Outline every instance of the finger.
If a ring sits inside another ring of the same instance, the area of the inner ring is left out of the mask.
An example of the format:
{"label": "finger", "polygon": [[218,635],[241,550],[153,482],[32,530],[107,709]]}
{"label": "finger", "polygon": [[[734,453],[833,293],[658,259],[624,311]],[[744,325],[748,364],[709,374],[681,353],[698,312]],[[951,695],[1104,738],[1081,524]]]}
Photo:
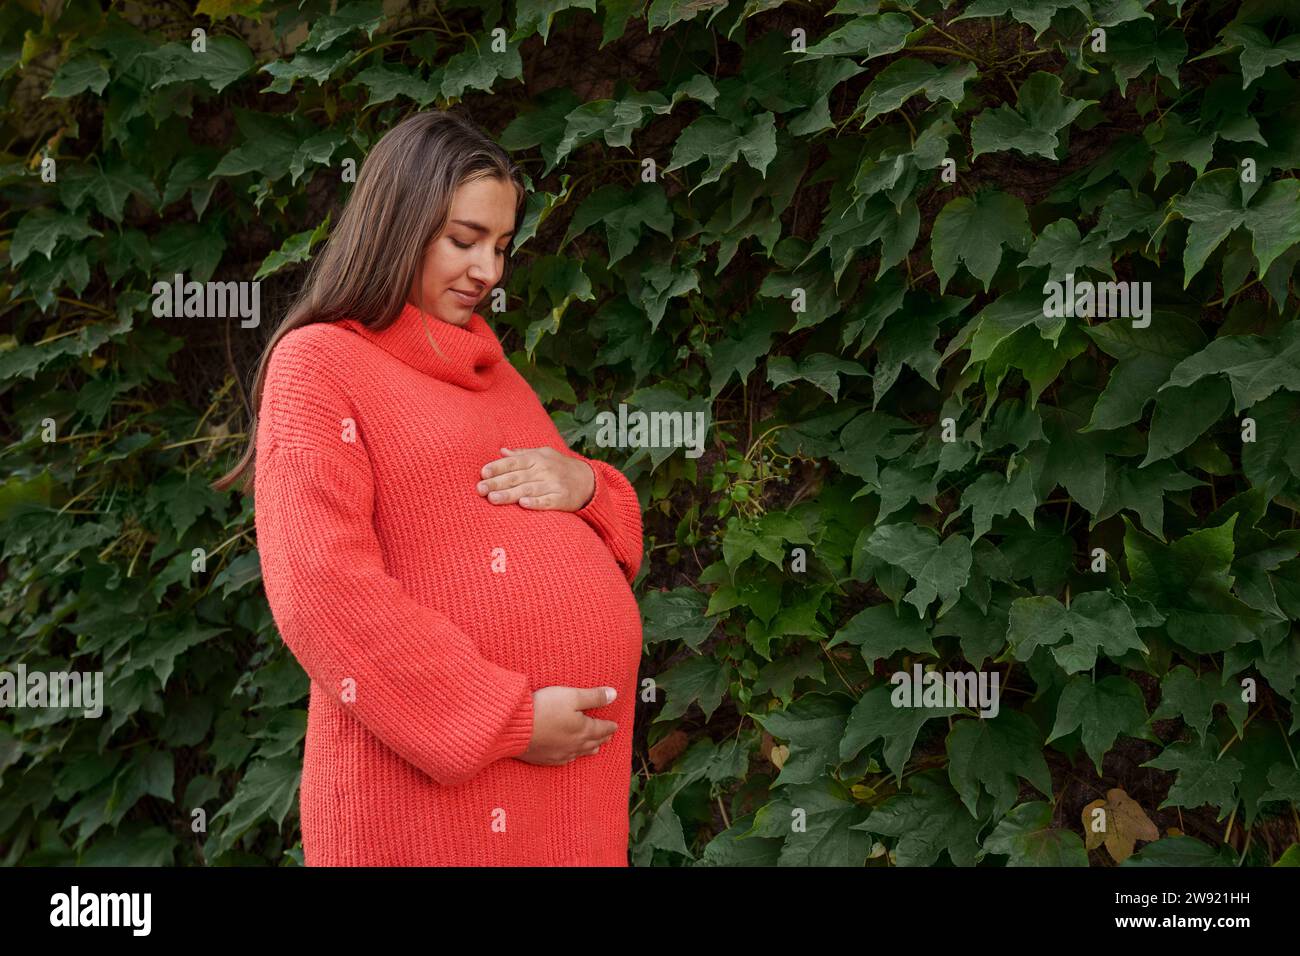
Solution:
{"label": "finger", "polygon": [[533,510],[555,510],[563,503],[563,496],[557,492],[548,492],[544,493],[523,493],[518,502],[521,506]]}
{"label": "finger", "polygon": [[520,456],[527,457],[535,454],[544,451],[544,447],[540,448],[509,448],[504,446],[499,449],[503,455],[510,456]]}
{"label": "finger", "polygon": [[588,688],[574,688],[575,694],[575,709],[580,710],[594,709],[613,702],[616,697],[616,691],[611,687],[604,686]]}
{"label": "finger", "polygon": [[511,454],[502,458],[496,459],[485,464],[481,469],[480,474],[482,478],[486,478],[512,471],[531,467],[531,459],[527,456],[519,454]]}
{"label": "finger", "polygon": [[607,739],[616,731],[618,725],[614,722],[596,718],[587,718],[593,722],[588,725],[589,739],[597,741]]}
{"label": "finger", "polygon": [[[525,470],[518,470],[505,473],[478,482],[475,489],[481,494],[489,494],[514,488],[525,482],[537,480]],[[503,499],[489,497],[493,501],[499,501]]]}
{"label": "finger", "polygon": [[516,486],[497,491],[491,492],[488,496],[489,501],[495,505],[505,505],[517,502],[522,496],[544,490],[544,486],[540,486],[535,482],[526,482]]}

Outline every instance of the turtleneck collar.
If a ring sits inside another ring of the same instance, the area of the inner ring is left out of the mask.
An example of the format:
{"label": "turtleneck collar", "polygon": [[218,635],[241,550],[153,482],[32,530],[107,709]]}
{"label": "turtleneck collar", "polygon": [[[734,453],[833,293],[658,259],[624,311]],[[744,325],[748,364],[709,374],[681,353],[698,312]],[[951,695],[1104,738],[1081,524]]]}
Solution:
{"label": "turtleneck collar", "polygon": [[505,357],[500,341],[481,315],[474,311],[469,322],[463,327],[447,322],[406,303],[395,321],[382,330],[374,331],[353,318],[341,323],[413,368],[425,374],[470,390],[480,391],[489,387],[495,379],[498,363]]}

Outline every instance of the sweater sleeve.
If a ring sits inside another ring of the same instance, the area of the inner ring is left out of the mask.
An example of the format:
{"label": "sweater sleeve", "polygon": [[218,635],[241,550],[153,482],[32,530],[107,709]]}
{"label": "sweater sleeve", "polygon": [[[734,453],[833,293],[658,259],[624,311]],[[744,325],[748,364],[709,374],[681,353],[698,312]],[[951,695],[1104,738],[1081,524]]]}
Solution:
{"label": "sweater sleeve", "polygon": [[635,580],[643,558],[644,546],[641,509],[635,490],[627,478],[616,468],[604,461],[586,457],[563,447],[565,453],[588,464],[595,475],[595,485],[591,500],[575,513],[597,531],[610,549],[630,583]]}
{"label": "sweater sleeve", "polygon": [[322,449],[277,444],[270,423],[260,431],[254,481],[256,534],[267,600],[282,638],[317,687],[348,710],[384,744],[440,784],[452,786],[470,778],[496,759],[518,756],[528,748],[533,730],[532,693],[528,676],[497,665],[480,655],[474,640],[439,610],[418,603],[386,569],[372,522],[374,491],[369,467],[361,468],[346,454],[331,455]]}

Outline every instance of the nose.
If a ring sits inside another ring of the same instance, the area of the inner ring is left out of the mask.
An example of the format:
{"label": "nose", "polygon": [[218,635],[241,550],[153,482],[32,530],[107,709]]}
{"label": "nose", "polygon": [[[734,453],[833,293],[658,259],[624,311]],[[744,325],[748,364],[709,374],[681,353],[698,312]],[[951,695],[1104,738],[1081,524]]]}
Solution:
{"label": "nose", "polygon": [[498,272],[495,251],[495,246],[490,246],[487,251],[475,256],[469,265],[467,273],[475,282],[490,285],[496,282]]}

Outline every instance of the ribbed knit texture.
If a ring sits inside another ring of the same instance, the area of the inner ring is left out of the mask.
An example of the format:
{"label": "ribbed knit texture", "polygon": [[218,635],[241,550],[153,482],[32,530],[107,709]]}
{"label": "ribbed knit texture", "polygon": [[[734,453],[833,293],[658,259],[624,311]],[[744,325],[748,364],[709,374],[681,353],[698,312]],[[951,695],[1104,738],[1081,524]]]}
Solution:
{"label": "ribbed knit texture", "polygon": [[[643,629],[631,585],[643,556],[641,514],[635,491],[617,468],[569,450],[536,395],[504,356],[497,336],[478,313],[462,328],[407,306],[391,326],[375,333],[354,320],[308,325],[284,335],[269,360],[258,426],[254,492],[257,540],[268,602],[281,635],[312,681],[299,806],[306,865],[626,865],[632,724]],[[594,496],[579,512],[491,504],[475,490],[482,466],[509,449],[548,446],[589,463],[596,477]],[[515,758],[527,749],[533,728],[532,691],[550,685],[617,688],[617,700],[585,714],[618,722],[618,729],[599,751],[563,766],[537,766]]]}

